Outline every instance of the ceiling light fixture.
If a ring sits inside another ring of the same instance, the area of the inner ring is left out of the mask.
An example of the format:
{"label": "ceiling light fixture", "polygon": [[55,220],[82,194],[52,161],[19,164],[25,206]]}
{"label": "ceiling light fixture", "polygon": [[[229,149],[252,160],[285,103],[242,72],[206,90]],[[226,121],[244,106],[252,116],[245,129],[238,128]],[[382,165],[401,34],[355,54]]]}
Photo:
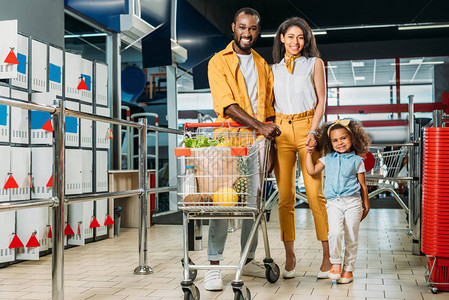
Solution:
{"label": "ceiling light fixture", "polygon": [[[423,83],[431,83],[434,81],[431,79],[417,79],[419,80],[415,79],[413,80],[411,79],[400,79],[401,84],[402,82],[406,82]],[[396,80],[389,80],[390,83],[396,83]]]}
{"label": "ceiling light fixture", "polygon": [[356,80],[361,80],[359,81],[364,80],[365,80],[365,76],[357,76],[353,78]]}
{"label": "ceiling light fixture", "polygon": [[274,33],[264,33],[266,34],[261,34],[261,38],[274,38],[276,34]]}
{"label": "ceiling light fixture", "polygon": [[[421,62],[413,61],[413,60],[407,63],[399,63],[398,65],[403,66],[418,65],[422,64],[423,65],[429,65],[442,64],[446,63],[443,61],[425,62]],[[390,65],[394,66],[398,64],[395,63],[391,63]]]}
{"label": "ceiling light fixture", "polygon": [[399,25],[398,30],[413,30],[430,29],[445,28],[449,28],[449,24],[440,24],[436,23],[438,24],[413,24],[400,26]]}
{"label": "ceiling light fixture", "polygon": [[[317,29],[311,31],[316,35],[323,35],[327,34],[327,31],[332,31],[355,30],[373,29],[388,28],[398,28],[398,30],[409,30],[428,29],[449,28],[449,23],[414,23],[410,24],[366,24],[351,26],[328,27]],[[264,33],[260,35],[263,38],[271,38],[275,37],[275,33]]]}
{"label": "ceiling light fixture", "polygon": [[64,35],[64,38],[79,38],[94,37],[107,36],[107,34],[105,33],[86,33],[84,34],[74,34]]}
{"label": "ceiling light fixture", "polygon": [[[261,38],[274,38],[276,35],[276,33],[261,33]],[[313,34],[316,35],[326,35],[327,33],[327,31],[325,30],[315,30],[317,31],[312,30]]]}
{"label": "ceiling light fixture", "polygon": [[364,67],[364,62],[362,61],[356,61],[352,62],[352,67]]}
{"label": "ceiling light fixture", "polygon": [[326,35],[327,33],[327,31],[325,30],[318,30],[316,31],[312,30],[313,34],[316,35]]}

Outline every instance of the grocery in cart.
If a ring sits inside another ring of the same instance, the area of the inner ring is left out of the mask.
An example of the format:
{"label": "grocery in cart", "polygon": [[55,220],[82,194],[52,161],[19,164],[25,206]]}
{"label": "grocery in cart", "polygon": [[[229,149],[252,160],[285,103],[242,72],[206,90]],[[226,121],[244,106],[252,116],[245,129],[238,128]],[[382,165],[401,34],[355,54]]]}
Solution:
{"label": "grocery in cart", "polygon": [[[268,204],[264,197],[265,193],[267,166],[271,142],[254,132],[235,123],[196,123],[185,125],[185,136],[181,147],[175,149],[178,165],[178,207],[183,213],[184,256],[183,260],[184,272],[184,279],[181,283],[185,299],[200,299],[199,292],[193,281],[196,277],[197,270],[222,269],[236,269],[235,277],[232,283],[235,299],[251,299],[250,291],[244,284],[241,278],[242,269],[247,258],[250,246],[258,232],[259,224],[262,230],[266,256],[264,260],[267,281],[273,283],[278,280],[280,273],[278,265],[271,258],[268,240],[266,221],[264,211]],[[188,250],[189,241],[188,230],[189,221],[214,218],[223,219],[253,219],[254,223],[244,249],[237,265],[232,266],[210,265],[196,265],[190,260]]]}

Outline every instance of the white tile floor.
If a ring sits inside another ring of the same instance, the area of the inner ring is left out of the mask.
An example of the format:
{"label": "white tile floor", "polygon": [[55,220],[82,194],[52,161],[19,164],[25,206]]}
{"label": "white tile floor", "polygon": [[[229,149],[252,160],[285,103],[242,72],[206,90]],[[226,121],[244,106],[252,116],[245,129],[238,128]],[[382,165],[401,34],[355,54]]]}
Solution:
{"label": "white tile floor", "polygon": [[[344,285],[338,285],[329,280],[316,280],[316,274],[322,257],[320,243],[316,241],[311,212],[306,209],[297,209],[297,233],[296,254],[298,260],[295,279],[285,280],[281,278],[273,285],[264,280],[250,277],[243,277],[244,282],[249,288],[254,300],[274,300],[321,299],[326,300],[349,299],[404,299],[408,300],[449,299],[449,293],[441,292],[435,296],[426,285],[424,277],[426,261],[425,257],[411,255],[411,242],[407,234],[406,219],[402,210],[386,209],[372,209],[367,219],[362,223],[360,231],[360,243],[354,283]],[[149,264],[155,273],[144,277],[133,275],[133,270],[138,264],[138,229],[122,229],[119,238],[110,239],[70,249],[65,251],[65,299],[145,299],[156,300],[183,299],[183,295],[180,285],[182,278],[182,270],[180,262],[182,255],[182,227],[171,225],[155,225],[149,231]],[[51,256],[47,255],[38,261],[24,262],[0,269],[0,299],[51,299]],[[233,279],[233,271],[223,271],[225,289],[221,292],[208,292],[203,289],[203,282],[204,271],[199,271],[195,282],[200,289],[201,299],[233,299],[233,292],[230,283]],[[284,262],[284,256],[282,244],[279,239],[279,228],[276,209],[273,209],[272,218],[268,224],[272,255],[281,269]],[[229,234],[225,256],[225,264],[236,264],[240,250],[239,241],[239,231]],[[206,249],[192,252],[190,257],[198,264],[206,264]],[[262,260],[264,255],[262,241],[260,241],[256,259]],[[207,245],[207,226],[203,226],[203,246]]]}

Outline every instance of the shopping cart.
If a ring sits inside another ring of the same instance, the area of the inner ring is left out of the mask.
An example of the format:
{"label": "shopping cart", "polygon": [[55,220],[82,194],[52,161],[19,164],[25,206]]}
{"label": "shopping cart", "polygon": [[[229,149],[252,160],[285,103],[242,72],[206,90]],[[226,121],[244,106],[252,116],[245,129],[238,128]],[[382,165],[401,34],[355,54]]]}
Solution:
{"label": "shopping cart", "polygon": [[368,186],[378,186],[375,190],[369,193],[369,198],[373,198],[375,196],[384,192],[390,192],[391,194],[408,215],[409,210],[406,204],[402,200],[395,190],[398,186],[398,182],[401,178],[399,174],[403,167],[403,162],[408,152],[406,147],[404,146],[396,150],[387,151],[383,151],[383,149],[371,149],[371,153],[373,154],[375,162],[373,168],[366,173],[366,182]]}
{"label": "shopping cart", "polygon": [[[266,220],[264,212],[267,202],[264,198],[266,185],[266,176],[268,157],[271,143],[254,132],[235,123],[187,123],[185,127],[185,133],[184,146],[208,146],[199,148],[190,148],[184,147],[175,149],[180,174],[178,176],[178,207],[183,213],[183,222],[184,254],[183,262],[184,270],[184,279],[181,283],[184,294],[184,299],[200,300],[199,290],[193,283],[197,270],[222,269],[236,269],[235,278],[232,284],[235,300],[251,299],[250,291],[244,284],[241,278],[242,267],[246,261],[250,246],[261,224],[265,249],[264,265],[266,269],[265,276],[270,283],[276,282],[280,275],[279,267],[271,258],[268,240]],[[188,250],[188,224],[190,220],[201,219],[254,219],[254,224],[237,265],[227,266],[196,265],[190,260]]]}

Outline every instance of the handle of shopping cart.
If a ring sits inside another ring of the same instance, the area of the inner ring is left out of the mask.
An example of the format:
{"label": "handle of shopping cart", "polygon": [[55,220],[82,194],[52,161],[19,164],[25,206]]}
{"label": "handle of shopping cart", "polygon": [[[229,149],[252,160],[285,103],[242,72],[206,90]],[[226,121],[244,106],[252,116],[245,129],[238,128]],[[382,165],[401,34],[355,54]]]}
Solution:
{"label": "handle of shopping cart", "polygon": [[[235,127],[235,128],[242,127],[247,127],[246,125],[242,125],[236,122],[231,122],[225,121],[221,123],[185,123],[184,128],[197,128],[204,127],[211,128],[211,127],[215,128],[228,127],[232,128]],[[274,122],[263,122],[265,124],[272,123]]]}

